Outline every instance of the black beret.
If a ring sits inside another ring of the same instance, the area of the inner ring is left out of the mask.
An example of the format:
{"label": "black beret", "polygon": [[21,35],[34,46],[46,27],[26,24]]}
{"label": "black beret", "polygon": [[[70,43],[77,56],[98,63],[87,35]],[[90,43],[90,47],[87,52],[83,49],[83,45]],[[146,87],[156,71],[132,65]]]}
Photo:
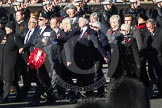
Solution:
{"label": "black beret", "polygon": [[147,19],[148,21],[148,17],[144,14],[139,14],[137,18],[141,18],[146,21]]}
{"label": "black beret", "polygon": [[40,12],[39,17],[44,17],[42,18],[48,19],[49,18],[48,14],[44,12]]}
{"label": "black beret", "polygon": [[15,30],[15,23],[12,21],[10,21],[6,23],[5,27],[7,27],[13,30]]}

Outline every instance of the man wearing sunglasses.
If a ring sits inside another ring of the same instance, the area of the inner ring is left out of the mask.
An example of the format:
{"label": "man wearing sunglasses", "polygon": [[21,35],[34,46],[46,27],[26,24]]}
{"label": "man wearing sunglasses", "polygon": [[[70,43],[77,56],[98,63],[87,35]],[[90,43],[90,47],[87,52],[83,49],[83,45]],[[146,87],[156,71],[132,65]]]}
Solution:
{"label": "man wearing sunglasses", "polygon": [[[90,27],[97,32],[97,34],[99,41],[104,49],[108,57],[109,59],[110,57],[110,52],[111,54],[110,49],[110,45],[108,41],[108,39],[105,33],[102,32],[100,22],[99,21],[95,21],[94,23],[93,21]],[[105,78],[102,70],[103,67],[102,67],[105,62],[102,58],[101,58],[99,62],[99,65],[98,70],[95,76],[96,76],[96,79],[94,79],[96,82],[100,80],[101,78]],[[105,96],[104,85],[100,86],[102,87],[97,88],[98,90],[96,97],[104,97]]]}
{"label": "man wearing sunglasses", "polygon": [[48,41],[50,41],[50,37],[52,32],[52,29],[47,25],[48,21],[48,16],[45,12],[41,12],[39,15],[38,24],[38,28],[35,38],[33,42],[33,44],[35,48],[39,48],[43,49],[46,53],[47,55],[46,59],[44,63],[38,70],[36,76],[37,89],[36,90],[33,97],[32,96],[32,100],[29,104],[29,105],[34,106],[35,106],[39,105],[40,101],[40,97],[45,91],[47,94],[47,100],[45,104],[50,104],[56,101],[55,100],[54,96],[52,96],[53,92],[53,89],[51,83],[51,79],[49,75],[50,75],[52,70],[51,69],[51,65],[52,65],[49,60],[50,55],[48,54],[50,54],[50,50],[51,50],[49,46],[50,42]]}

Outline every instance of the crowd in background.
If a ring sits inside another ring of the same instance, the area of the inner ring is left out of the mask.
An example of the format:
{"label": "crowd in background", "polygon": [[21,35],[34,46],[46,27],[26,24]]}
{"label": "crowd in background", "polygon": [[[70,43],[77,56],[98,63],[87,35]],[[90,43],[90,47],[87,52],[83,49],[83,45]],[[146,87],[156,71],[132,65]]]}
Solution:
{"label": "crowd in background", "polygon": [[[31,4],[35,4],[45,2],[48,0],[24,0],[24,2]],[[71,3],[76,1],[74,0],[54,0],[57,1],[59,3]],[[99,3],[104,1],[102,0],[83,0],[86,1],[89,3]],[[4,4],[8,4],[12,2],[18,2],[15,0],[2,0]],[[112,2],[129,2],[129,0],[123,1],[125,0],[115,0]],[[21,1],[23,0],[19,0],[17,1]],[[151,0],[147,0],[149,1]]]}
{"label": "crowd in background", "polygon": [[[128,107],[137,103],[133,103],[132,99],[127,99],[128,104],[121,104],[117,102],[123,97],[122,94],[130,93],[125,91],[132,91],[130,94],[137,94],[136,100],[143,98],[139,103],[143,102],[135,108],[149,108],[148,99],[152,98],[152,81],[156,84],[159,92],[158,97],[161,98],[162,94],[162,28],[161,30],[162,22],[162,0],[156,0],[156,3],[152,9],[145,9],[141,6],[139,1],[134,0],[130,0],[130,5],[119,10],[112,1],[103,1],[103,10],[94,13],[90,5],[86,5],[88,1],[76,0],[73,4],[69,4],[64,7],[57,5],[59,1],[44,2],[43,9],[39,12],[35,12],[29,9],[27,2],[22,2],[18,5],[11,5],[9,10],[4,9],[2,6],[2,0],[0,0],[0,57],[0,85],[2,97],[0,103],[7,103],[11,88],[13,88],[16,94],[15,102],[26,98],[31,87],[31,82],[36,82],[37,87],[29,105],[36,106],[40,104],[40,97],[46,93],[46,100],[45,104],[49,105],[49,104],[53,103],[58,99],[64,99],[68,97],[71,103],[76,103],[79,98],[84,97],[88,98],[91,97],[105,97],[106,91],[104,85],[106,81],[102,69],[103,64],[108,64],[108,69],[107,76],[113,84],[116,89],[111,90],[113,91],[108,98],[107,106],[111,108],[117,108],[123,106],[123,108]],[[26,64],[31,53],[40,47],[46,54],[46,59],[42,66],[38,69],[34,69]],[[140,83],[133,80],[130,81],[138,85],[129,84],[126,90],[122,86],[126,86],[129,81],[124,77],[137,79]],[[23,83],[23,87],[20,89],[18,82],[21,78],[22,75]],[[94,85],[95,88],[85,88],[91,85],[100,83],[102,82],[101,86]],[[120,87],[116,87],[116,81],[123,80]],[[82,87],[84,94],[80,93],[79,87]],[[129,89],[135,88],[133,91]],[[97,89],[97,93],[93,92]],[[136,89],[141,88],[139,91]]]}

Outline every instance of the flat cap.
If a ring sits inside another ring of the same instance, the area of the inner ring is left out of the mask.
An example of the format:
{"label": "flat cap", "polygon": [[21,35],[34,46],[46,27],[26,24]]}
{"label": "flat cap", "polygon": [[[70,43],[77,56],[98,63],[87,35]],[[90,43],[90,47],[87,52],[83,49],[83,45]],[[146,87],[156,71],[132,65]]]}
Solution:
{"label": "flat cap", "polygon": [[48,14],[44,12],[40,12],[39,17],[44,17],[42,18],[48,19],[49,18]]}

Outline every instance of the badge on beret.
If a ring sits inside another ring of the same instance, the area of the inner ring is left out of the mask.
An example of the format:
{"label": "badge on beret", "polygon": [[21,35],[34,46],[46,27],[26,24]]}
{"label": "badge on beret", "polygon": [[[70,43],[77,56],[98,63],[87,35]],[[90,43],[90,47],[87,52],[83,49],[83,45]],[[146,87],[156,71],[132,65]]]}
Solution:
{"label": "badge on beret", "polygon": [[42,13],[40,13],[40,18],[42,15]]}

